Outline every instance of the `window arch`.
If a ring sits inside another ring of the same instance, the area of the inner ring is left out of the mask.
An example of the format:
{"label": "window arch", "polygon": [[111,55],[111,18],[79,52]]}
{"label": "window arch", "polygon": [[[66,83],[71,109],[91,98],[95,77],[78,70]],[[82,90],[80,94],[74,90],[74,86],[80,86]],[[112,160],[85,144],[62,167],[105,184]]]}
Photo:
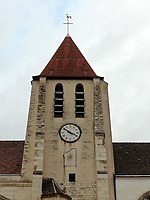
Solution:
{"label": "window arch", "polygon": [[64,93],[63,91],[63,87],[61,83],[58,83],[55,87],[55,92],[54,97],[55,95],[54,100],[54,117],[63,117],[63,103],[64,99],[63,98]]}
{"label": "window arch", "polygon": [[84,88],[82,84],[77,84],[75,90],[75,116],[78,118],[84,118],[85,112],[85,105],[84,92]]}
{"label": "window arch", "polygon": [[138,199],[141,200],[150,200],[150,191],[149,191],[145,193]]}

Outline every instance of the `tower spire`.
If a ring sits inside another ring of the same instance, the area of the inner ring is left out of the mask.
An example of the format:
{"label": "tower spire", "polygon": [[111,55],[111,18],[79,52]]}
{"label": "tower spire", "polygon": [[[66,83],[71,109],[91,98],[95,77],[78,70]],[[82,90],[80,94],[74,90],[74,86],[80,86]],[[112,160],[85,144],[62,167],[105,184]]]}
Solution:
{"label": "tower spire", "polygon": [[67,36],[69,36],[69,25],[74,23],[70,23],[69,20],[70,19],[72,19],[72,17],[67,14],[66,13],[67,21],[66,23],[63,23],[67,25]]}
{"label": "tower spire", "polygon": [[97,76],[78,48],[70,36],[68,37],[67,35],[59,47],[46,66],[43,70],[40,75],[42,77],[65,77],[92,78],[97,77]]}

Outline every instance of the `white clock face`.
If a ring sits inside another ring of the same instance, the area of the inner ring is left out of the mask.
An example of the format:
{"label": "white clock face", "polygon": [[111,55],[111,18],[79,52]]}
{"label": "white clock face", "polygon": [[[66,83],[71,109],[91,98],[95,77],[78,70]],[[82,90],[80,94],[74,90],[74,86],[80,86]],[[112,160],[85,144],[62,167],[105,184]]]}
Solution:
{"label": "white clock face", "polygon": [[77,141],[80,137],[81,135],[81,131],[80,127],[77,126],[77,125],[70,123],[68,123],[61,127],[59,132],[60,136],[64,141],[69,142],[73,142]]}

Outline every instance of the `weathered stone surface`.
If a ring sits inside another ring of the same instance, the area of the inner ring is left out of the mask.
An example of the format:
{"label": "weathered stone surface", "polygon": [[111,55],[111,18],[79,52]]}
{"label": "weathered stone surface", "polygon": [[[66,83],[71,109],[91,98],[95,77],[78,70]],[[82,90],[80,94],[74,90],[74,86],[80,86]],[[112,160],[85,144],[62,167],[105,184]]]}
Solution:
{"label": "weathered stone surface", "polygon": [[101,80],[99,79],[94,79],[94,120],[95,140],[95,150],[96,160],[97,180],[97,200],[111,200],[109,186],[108,182],[109,182],[108,176],[107,161],[106,141],[106,137],[112,137],[109,135],[104,135],[106,134],[104,128],[104,119],[103,106],[101,90]]}
{"label": "weathered stone surface", "polygon": [[64,154],[64,163],[66,167],[76,167],[77,165],[77,152],[75,151],[78,151],[74,148]]}
{"label": "weathered stone surface", "polygon": [[63,187],[65,187],[65,190],[67,194],[71,196],[73,200],[97,200],[96,195],[96,183],[92,182],[88,183],[80,182],[82,183],[73,183],[67,184],[65,185],[64,183]]}

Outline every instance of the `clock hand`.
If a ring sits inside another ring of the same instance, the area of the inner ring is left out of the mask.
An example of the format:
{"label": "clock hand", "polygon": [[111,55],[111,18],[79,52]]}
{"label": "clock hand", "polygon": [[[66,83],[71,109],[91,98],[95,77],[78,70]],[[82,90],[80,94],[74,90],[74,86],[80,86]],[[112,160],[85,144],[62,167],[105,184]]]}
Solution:
{"label": "clock hand", "polygon": [[65,130],[69,133],[73,135],[78,136],[74,133],[73,133],[67,129],[65,127],[64,130]]}
{"label": "clock hand", "polygon": [[65,128],[63,129],[66,130],[68,133],[73,134],[72,132]]}

